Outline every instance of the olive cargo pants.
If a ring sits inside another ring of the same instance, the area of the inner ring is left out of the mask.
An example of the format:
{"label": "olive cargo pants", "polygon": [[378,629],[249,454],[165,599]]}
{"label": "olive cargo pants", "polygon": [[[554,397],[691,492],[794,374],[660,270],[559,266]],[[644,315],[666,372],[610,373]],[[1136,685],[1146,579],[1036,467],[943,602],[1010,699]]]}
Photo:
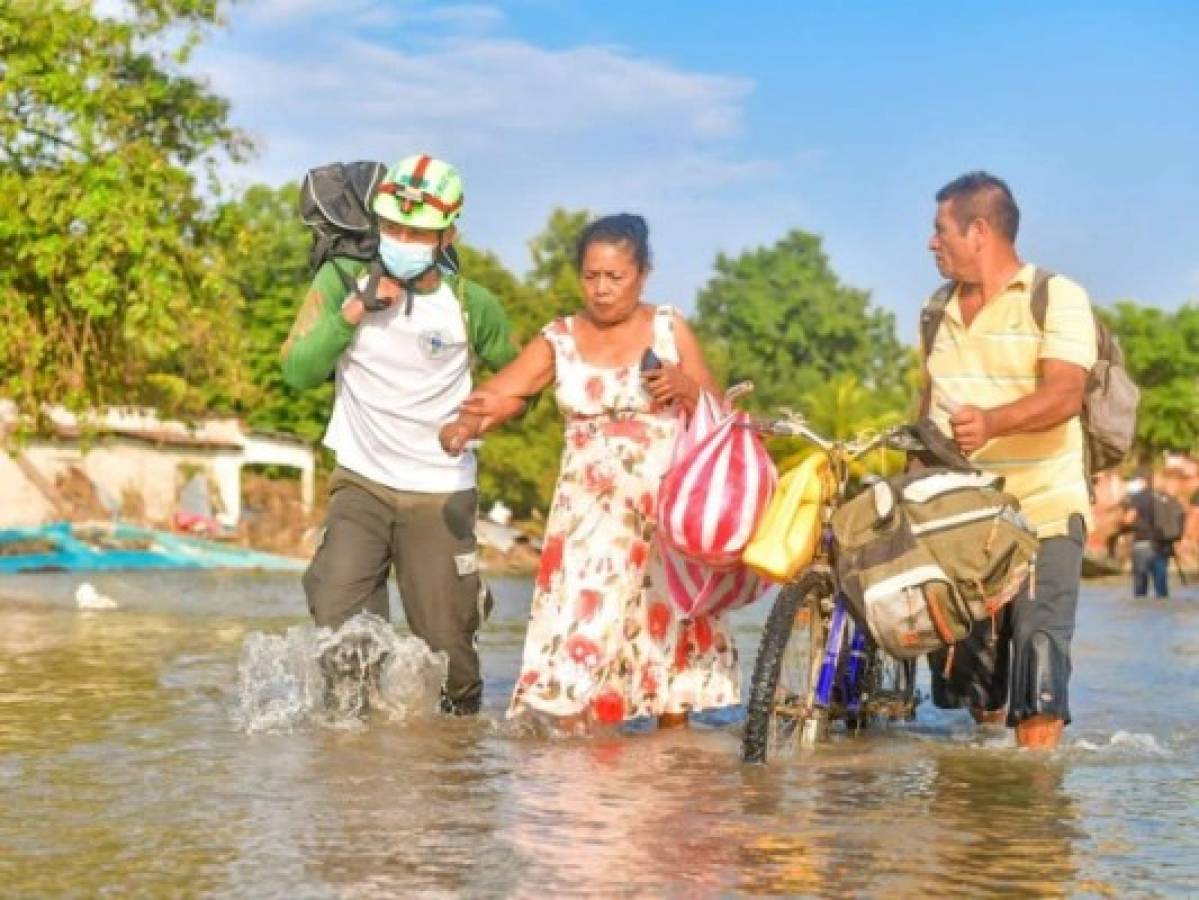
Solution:
{"label": "olive cargo pants", "polygon": [[450,493],[418,493],[392,490],[339,467],[330,479],[330,501],[322,540],[303,578],[309,609],[317,625],[335,629],[362,609],[388,619],[390,614],[387,588],[388,570],[394,566],[406,619],[412,632],[449,658],[449,670],[443,698],[443,709],[459,713],[477,713],[482,695],[482,680],[475,638],[483,616],[483,595],[474,530],[477,510],[477,493],[474,489]]}

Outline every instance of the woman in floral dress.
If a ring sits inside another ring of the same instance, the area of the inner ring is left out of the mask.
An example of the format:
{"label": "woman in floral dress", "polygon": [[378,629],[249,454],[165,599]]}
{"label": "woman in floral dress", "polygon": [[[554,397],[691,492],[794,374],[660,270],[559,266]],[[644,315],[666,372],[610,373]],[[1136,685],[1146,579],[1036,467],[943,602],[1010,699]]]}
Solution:
{"label": "woman in floral dress", "polygon": [[[648,230],[641,216],[619,215],[596,220],[582,234],[576,254],[585,306],[578,314],[550,322],[511,364],[469,398],[459,419],[443,428],[442,439],[448,451],[457,453],[465,441],[521,411],[523,399],[554,383],[558,405],[565,417],[565,446],[536,582],[522,666],[508,715],[536,712],[566,720],[612,723],[653,715],[664,725],[683,723],[688,712],[737,704],[740,698],[738,660],[730,631],[719,615],[683,620],[668,599],[654,531],[658,489],[670,461],[681,419],[693,410],[701,389],[716,390],[693,332],[672,308],[643,304],[640,295],[649,271]],[[651,346],[662,366],[643,375],[638,362]]]}

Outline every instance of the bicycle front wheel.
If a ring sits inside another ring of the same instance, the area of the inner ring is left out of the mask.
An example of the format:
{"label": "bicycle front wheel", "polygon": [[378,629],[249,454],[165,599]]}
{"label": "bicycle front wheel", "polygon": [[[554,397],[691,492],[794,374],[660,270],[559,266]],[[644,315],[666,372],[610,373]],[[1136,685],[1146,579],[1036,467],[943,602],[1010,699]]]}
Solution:
{"label": "bicycle front wheel", "polygon": [[826,635],[826,606],[833,590],[827,574],[810,572],[781,590],[767,619],[755,664],[747,710],[742,753],[744,761],[758,763],[793,753],[800,746],[812,743],[819,737],[824,711],[815,708],[814,697]]}

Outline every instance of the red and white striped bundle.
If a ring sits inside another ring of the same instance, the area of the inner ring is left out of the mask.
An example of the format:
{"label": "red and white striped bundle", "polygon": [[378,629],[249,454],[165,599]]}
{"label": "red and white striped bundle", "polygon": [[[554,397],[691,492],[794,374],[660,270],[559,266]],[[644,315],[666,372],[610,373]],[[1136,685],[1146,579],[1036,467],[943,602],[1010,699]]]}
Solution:
{"label": "red and white striped bundle", "polygon": [[726,571],[714,570],[704,564],[691,560],[664,544],[659,544],[660,554],[665,576],[668,597],[683,617],[688,618],[717,614],[744,606],[758,599],[771,585],[747,567],[738,566]]}
{"label": "red and white striped bundle", "polygon": [[721,413],[713,399],[704,394],[686,431],[680,437],[675,460],[664,479],[659,493],[658,532],[663,542],[688,558],[722,571],[739,565],[742,552],[752,536],[757,522],[769,501],[777,481],[777,472],[758,435],[748,426],[746,414],[736,411]]}
{"label": "red and white striped bundle", "polygon": [[744,413],[722,411],[718,402],[705,392],[686,428],[681,427],[672,462],[659,492],[657,531],[668,596],[684,617],[716,614],[748,604],[762,595],[769,585],[740,563],[741,554],[771,496],[777,481],[776,470],[755,432],[744,426]]}

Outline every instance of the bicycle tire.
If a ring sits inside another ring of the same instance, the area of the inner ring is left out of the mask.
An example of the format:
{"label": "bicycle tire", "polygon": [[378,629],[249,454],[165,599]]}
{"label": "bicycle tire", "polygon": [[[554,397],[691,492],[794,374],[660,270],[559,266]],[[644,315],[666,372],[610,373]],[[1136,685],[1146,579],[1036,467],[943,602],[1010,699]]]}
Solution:
{"label": "bicycle tire", "polygon": [[[772,727],[777,727],[776,714],[780,677],[789,646],[793,640],[805,639],[809,646],[793,648],[807,655],[809,668],[809,682],[804,696],[788,698],[791,706],[811,710],[815,687],[815,667],[824,646],[824,618],[818,602],[832,593],[832,583],[824,572],[808,572],[798,580],[787,585],[779,592],[764,627],[752,678],[742,745],[742,760],[752,763],[764,763],[771,754]],[[811,610],[804,638],[797,638],[796,618],[805,608]],[[786,716],[789,723],[802,736],[811,717]]]}

